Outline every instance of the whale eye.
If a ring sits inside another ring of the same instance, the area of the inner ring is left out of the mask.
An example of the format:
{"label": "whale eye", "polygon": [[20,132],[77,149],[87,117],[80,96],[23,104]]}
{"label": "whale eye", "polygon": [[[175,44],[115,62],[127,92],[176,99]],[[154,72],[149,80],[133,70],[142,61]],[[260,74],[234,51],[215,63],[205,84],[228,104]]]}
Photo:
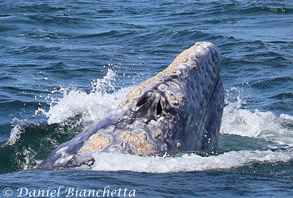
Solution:
{"label": "whale eye", "polygon": [[161,100],[159,100],[157,104],[157,115],[160,115],[162,112]]}

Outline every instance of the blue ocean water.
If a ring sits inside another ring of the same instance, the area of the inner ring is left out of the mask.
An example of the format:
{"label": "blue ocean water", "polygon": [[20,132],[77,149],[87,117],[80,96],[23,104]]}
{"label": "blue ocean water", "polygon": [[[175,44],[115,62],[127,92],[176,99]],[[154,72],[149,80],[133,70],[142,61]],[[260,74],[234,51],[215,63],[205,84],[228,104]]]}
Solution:
{"label": "blue ocean water", "polygon": [[[54,0],[16,1],[1,0],[0,5],[0,167],[0,197],[10,196],[15,197],[19,196],[28,197],[36,189],[42,189],[51,192],[60,188],[60,197],[95,197],[84,194],[86,190],[117,190],[116,197],[119,189],[128,190],[125,196],[131,196],[130,191],[137,197],[274,197],[293,197],[293,31],[293,1],[280,1],[274,0],[252,1],[235,0],[179,1],[166,0],[160,1],[87,1],[58,1]],[[167,67],[179,53],[199,41],[209,41],[217,46],[222,56],[221,74],[224,84],[226,101],[217,155],[201,156],[194,154],[185,154],[175,157],[142,157],[114,154],[100,156],[100,162],[91,170],[40,171],[34,169],[54,148],[78,134],[85,127],[103,117],[116,108],[131,88]],[[35,197],[53,197],[58,195],[45,194]],[[73,188],[77,194],[68,194],[69,188]]]}

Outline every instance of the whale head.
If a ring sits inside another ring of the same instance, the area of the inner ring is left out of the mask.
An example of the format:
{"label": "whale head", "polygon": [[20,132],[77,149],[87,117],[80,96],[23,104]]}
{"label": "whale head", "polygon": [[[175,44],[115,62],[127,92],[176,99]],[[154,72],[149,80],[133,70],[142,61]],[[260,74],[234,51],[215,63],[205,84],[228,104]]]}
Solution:
{"label": "whale head", "polygon": [[128,93],[125,100],[121,103],[116,111],[94,124],[74,138],[68,142],[62,144],[45,160],[40,164],[39,168],[54,168],[79,166],[83,164],[91,165],[94,161],[92,154],[102,152],[114,152],[135,154],[141,156],[158,155],[167,153],[171,153],[192,151],[201,151],[212,152],[216,150],[222,115],[224,102],[224,95],[223,86],[220,75],[220,70],[221,58],[216,46],[208,42],[199,42],[194,45],[177,56],[173,62],[164,70],[153,77],[143,82]]}

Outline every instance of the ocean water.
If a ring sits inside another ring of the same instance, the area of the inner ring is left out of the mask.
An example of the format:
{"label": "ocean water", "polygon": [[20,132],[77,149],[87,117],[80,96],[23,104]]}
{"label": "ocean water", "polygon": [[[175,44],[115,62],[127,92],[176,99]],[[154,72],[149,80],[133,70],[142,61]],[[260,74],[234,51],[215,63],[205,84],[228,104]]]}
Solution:
{"label": "ocean water", "polygon": [[[181,1],[164,0],[160,1],[118,1],[102,1],[77,0],[60,1],[52,0],[16,1],[0,0],[0,179],[0,197],[112,197],[185,197],[293,197],[293,1],[266,0],[258,1],[231,0]],[[57,171],[46,171],[34,169],[54,148],[78,134],[82,129],[103,117],[116,108],[131,88],[167,67],[179,53],[199,41],[209,41],[217,46],[222,56],[221,74],[225,90],[225,105],[219,142],[218,151],[215,155],[203,156],[192,153],[182,153],[175,157],[142,157],[118,154],[103,154],[96,156],[99,160],[90,171],[84,167],[78,169]]]}

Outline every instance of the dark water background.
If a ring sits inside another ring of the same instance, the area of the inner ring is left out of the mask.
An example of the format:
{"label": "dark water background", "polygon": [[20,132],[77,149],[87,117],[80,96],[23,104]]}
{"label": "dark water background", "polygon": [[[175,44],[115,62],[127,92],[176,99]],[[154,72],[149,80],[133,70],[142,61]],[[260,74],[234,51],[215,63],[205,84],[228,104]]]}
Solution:
{"label": "dark water background", "polygon": [[[0,0],[0,143],[0,197],[5,197],[1,190],[8,186],[15,192],[11,197],[16,197],[18,188],[38,189],[57,188],[61,186],[83,189],[102,189],[108,185],[113,189],[121,188],[136,189],[136,197],[193,197],[197,196],[210,197],[293,197],[293,31],[293,1],[266,0],[260,1],[229,0],[215,1],[210,0],[204,1],[87,1],[16,1]],[[165,159],[137,158],[133,164],[123,160],[115,165],[96,166],[96,170],[42,171],[31,170],[59,144],[72,138],[84,127],[102,117],[116,107],[130,88],[167,67],[180,52],[199,41],[208,41],[216,44],[222,55],[222,76],[226,93],[226,103],[220,139],[218,156],[201,157],[194,154],[181,158]],[[126,162],[127,168],[122,166]]]}

